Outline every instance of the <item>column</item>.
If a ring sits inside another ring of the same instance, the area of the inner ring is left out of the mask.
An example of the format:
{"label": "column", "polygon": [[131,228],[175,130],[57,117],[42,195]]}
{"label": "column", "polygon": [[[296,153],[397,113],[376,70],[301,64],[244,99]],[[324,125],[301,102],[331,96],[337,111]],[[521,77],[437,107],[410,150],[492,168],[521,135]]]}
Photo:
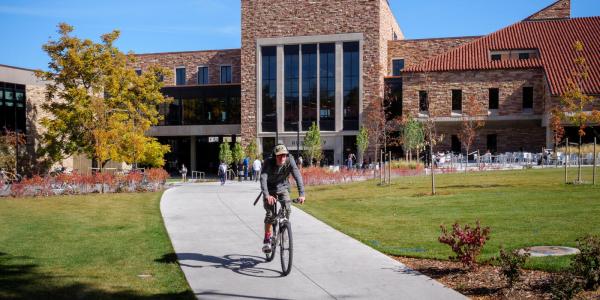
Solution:
{"label": "column", "polygon": [[[284,45],[278,45],[277,48],[277,91],[276,102],[277,122],[276,126],[278,131],[280,135],[284,132]],[[279,141],[275,141],[276,145]]]}
{"label": "column", "polygon": [[335,47],[335,58],[336,62],[335,75],[335,131],[338,132],[342,131],[343,127],[343,42],[336,42]]}
{"label": "column", "polygon": [[197,170],[196,157],[196,151],[197,137],[195,136],[191,136],[190,139],[191,139],[190,144],[190,168],[189,170],[191,176],[191,171],[195,171]]}

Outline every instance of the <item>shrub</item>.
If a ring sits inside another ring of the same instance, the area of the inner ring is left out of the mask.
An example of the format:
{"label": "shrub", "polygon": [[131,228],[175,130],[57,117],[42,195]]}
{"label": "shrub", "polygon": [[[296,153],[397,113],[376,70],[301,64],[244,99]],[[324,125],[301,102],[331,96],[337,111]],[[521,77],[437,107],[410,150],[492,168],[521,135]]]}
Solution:
{"label": "shrub", "polygon": [[521,273],[521,269],[525,263],[530,254],[526,253],[519,255],[518,250],[508,251],[502,248],[501,247],[499,257],[495,259],[500,263],[501,269],[501,273],[506,280],[509,287],[512,288],[520,279]]}
{"label": "shrub", "polygon": [[476,220],[476,227],[472,228],[467,223],[462,229],[457,221],[452,227],[452,231],[450,234],[444,225],[440,225],[442,234],[438,239],[439,242],[450,246],[455,255],[454,257],[448,257],[452,260],[458,260],[467,268],[472,269],[476,267],[476,260],[487,240],[489,240],[490,229],[489,227],[481,228],[479,220]]}
{"label": "shrub", "polygon": [[143,179],[143,175],[141,172],[137,171],[132,171],[127,174],[126,177],[127,183],[128,181],[131,186],[135,186],[139,184]]}
{"label": "shrub", "polygon": [[169,176],[168,172],[161,168],[153,168],[147,170],[146,173],[148,180],[153,183],[165,183],[167,179]]}
{"label": "shrub", "polygon": [[583,280],[585,290],[596,290],[600,285],[600,237],[589,235],[577,240],[578,247],[582,253],[577,254],[573,259],[570,267],[573,274],[579,277]]}
{"label": "shrub", "polygon": [[552,295],[552,299],[561,300],[569,300],[574,298],[582,289],[583,284],[583,280],[573,275],[569,272],[564,272],[557,274],[553,275],[551,279],[551,284],[550,291]]}

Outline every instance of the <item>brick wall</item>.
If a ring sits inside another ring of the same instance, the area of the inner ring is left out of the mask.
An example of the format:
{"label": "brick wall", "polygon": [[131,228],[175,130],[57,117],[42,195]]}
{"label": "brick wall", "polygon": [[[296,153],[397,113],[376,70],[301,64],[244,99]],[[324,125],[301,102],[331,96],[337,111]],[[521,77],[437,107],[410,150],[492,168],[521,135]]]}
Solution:
{"label": "brick wall", "polygon": [[551,19],[570,18],[571,2],[570,0],[559,0],[549,6],[527,18],[526,20],[538,20]]}
{"label": "brick wall", "polygon": [[[354,0],[332,1],[327,0],[311,1],[283,0],[242,0],[242,49],[241,56],[242,70],[241,74],[242,108],[242,117],[241,131],[245,143],[255,138],[257,133],[256,82],[256,40],[261,38],[323,35],[347,33],[364,33],[363,64],[363,89],[364,93],[363,104],[364,109],[375,99],[383,97],[383,75],[386,70],[382,70],[382,40],[380,36],[381,20],[381,4],[386,0]],[[393,23],[388,17],[386,27]],[[390,31],[388,39],[392,36]]]}
{"label": "brick wall", "polygon": [[539,69],[531,70],[497,70],[450,72],[410,73],[403,73],[403,114],[417,116],[419,107],[419,90],[428,90],[429,104],[429,116],[434,117],[451,117],[452,89],[459,89],[463,91],[463,106],[469,96],[475,96],[477,103],[487,110],[489,101],[489,88],[499,88],[499,104],[498,115],[502,116],[513,115],[522,115],[522,87],[529,86],[534,88],[533,114],[544,114],[545,105],[548,94],[543,70]]}
{"label": "brick wall", "polygon": [[388,62],[388,42],[392,41],[395,33],[397,40],[404,40],[404,36],[387,1],[388,0],[380,0],[381,11],[380,24],[380,59],[382,68],[380,77],[384,78],[383,77],[387,75],[391,72],[389,69],[391,65]]}
{"label": "brick wall", "polygon": [[405,61],[405,67],[416,65],[445,52],[451,49],[472,41],[479,37],[457,37],[455,38],[440,38],[426,39],[406,40],[388,41],[387,44],[388,49],[387,54],[388,59],[386,63],[388,70],[385,75],[391,75],[391,67],[392,59],[399,58],[403,58]]}
{"label": "brick wall", "polygon": [[[546,144],[545,136],[546,132],[545,128],[541,126],[540,121],[489,121],[477,132],[477,136],[474,141],[469,150],[471,152],[479,150],[481,153],[485,153],[487,149],[487,135],[492,134],[497,134],[497,153],[525,151],[539,153]],[[460,123],[438,125],[437,132],[443,135],[443,140],[433,149],[436,151],[451,151],[451,143],[452,135],[458,135],[460,131]],[[467,150],[462,146],[463,153]]]}
{"label": "brick wall", "polygon": [[220,69],[221,65],[232,65],[232,83],[240,83],[240,49],[230,49],[228,50],[211,50],[203,51],[173,52],[140,54],[136,55],[137,62],[130,64],[134,68],[141,68],[143,72],[153,65],[158,65],[171,70],[173,74],[170,76],[165,76],[164,81],[166,85],[174,85],[175,68],[183,66],[186,68],[186,83],[189,85],[195,85],[198,81],[198,66],[209,66],[209,84],[220,84]]}

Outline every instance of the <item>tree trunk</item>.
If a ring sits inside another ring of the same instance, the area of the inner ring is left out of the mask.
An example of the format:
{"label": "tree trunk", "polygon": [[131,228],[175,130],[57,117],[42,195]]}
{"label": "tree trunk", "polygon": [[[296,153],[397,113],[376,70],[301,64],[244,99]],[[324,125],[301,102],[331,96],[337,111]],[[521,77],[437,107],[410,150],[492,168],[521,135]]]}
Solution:
{"label": "tree trunk", "polygon": [[432,195],[434,195],[436,194],[435,185],[434,164],[433,155],[433,148],[434,147],[430,146],[431,168],[431,181]]}
{"label": "tree trunk", "polygon": [[465,165],[465,173],[469,172],[468,171],[468,167],[469,153],[469,148],[471,147],[467,146],[466,149]]}
{"label": "tree trunk", "polygon": [[581,173],[582,171],[582,165],[581,167],[582,157],[581,149],[582,143],[582,137],[583,136],[579,135],[578,154],[578,183],[582,183]]}

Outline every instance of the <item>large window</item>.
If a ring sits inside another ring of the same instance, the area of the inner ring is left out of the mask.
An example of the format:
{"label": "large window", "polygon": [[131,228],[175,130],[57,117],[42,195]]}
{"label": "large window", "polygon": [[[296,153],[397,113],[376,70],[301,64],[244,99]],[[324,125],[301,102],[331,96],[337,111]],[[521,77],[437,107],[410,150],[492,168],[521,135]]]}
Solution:
{"label": "large window", "polygon": [[324,131],[335,131],[335,68],[336,64],[335,59],[335,44],[319,44],[320,54],[320,106],[319,111],[320,125],[320,129]]}
{"label": "large window", "polygon": [[489,91],[489,109],[492,110],[497,110],[499,107],[499,89],[497,88],[490,88]]}
{"label": "large window", "polygon": [[404,69],[404,59],[396,59],[392,60],[392,75],[395,76],[400,76],[401,70]]}
{"label": "large window", "polygon": [[276,132],[277,114],[276,104],[277,86],[277,68],[276,47],[263,47],[261,53],[262,51],[262,132]]}
{"label": "large window", "polygon": [[284,127],[285,131],[298,131],[299,113],[299,45],[286,45],[284,48],[284,95],[285,99],[284,114]]}
{"label": "large window", "polygon": [[176,68],[176,85],[185,85],[186,83],[186,69],[183,67],[179,67],[181,68]]}
{"label": "large window", "polygon": [[221,66],[221,83],[226,84],[231,83],[232,81],[232,67],[230,66]]}
{"label": "large window", "polygon": [[317,48],[316,44],[301,45],[302,55],[302,129],[305,130],[309,129],[313,122],[317,123]]}
{"label": "large window", "polygon": [[523,110],[529,110],[533,109],[533,99],[534,95],[533,91],[533,87],[523,87],[523,99],[522,106]]}
{"label": "large window", "polygon": [[203,84],[208,84],[209,82],[209,80],[208,67],[204,66],[200,66],[202,67],[198,67],[198,81],[197,83],[202,85]]}
{"label": "large window", "polygon": [[452,111],[461,111],[462,109],[462,90],[452,90]]}
{"label": "large window", "polygon": [[25,85],[20,85],[0,82],[0,131],[5,129],[13,131],[25,132],[26,126],[25,95]]}
{"label": "large window", "polygon": [[360,75],[359,54],[359,43],[356,42],[343,43],[343,60],[344,58],[343,67],[343,114],[343,130],[358,130],[359,124],[359,79]]}
{"label": "large window", "polygon": [[205,87],[191,86],[189,87],[170,87],[162,89],[164,94],[174,99],[173,103],[160,105],[159,109],[164,118],[160,125],[207,125],[236,124],[240,123],[240,86],[213,86]]}

